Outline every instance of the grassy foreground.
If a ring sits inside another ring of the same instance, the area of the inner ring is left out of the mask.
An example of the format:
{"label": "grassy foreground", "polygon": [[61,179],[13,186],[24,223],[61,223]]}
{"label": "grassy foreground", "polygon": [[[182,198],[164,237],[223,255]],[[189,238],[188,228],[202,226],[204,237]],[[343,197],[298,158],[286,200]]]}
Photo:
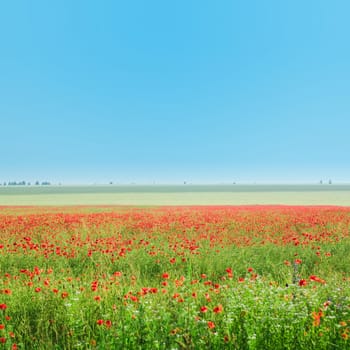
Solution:
{"label": "grassy foreground", "polygon": [[281,349],[348,349],[350,330],[350,241],[349,237],[350,209],[331,207],[261,207],[219,207],[123,208],[117,209],[72,208],[64,210],[52,208],[1,208],[0,213],[0,283],[0,349]]}

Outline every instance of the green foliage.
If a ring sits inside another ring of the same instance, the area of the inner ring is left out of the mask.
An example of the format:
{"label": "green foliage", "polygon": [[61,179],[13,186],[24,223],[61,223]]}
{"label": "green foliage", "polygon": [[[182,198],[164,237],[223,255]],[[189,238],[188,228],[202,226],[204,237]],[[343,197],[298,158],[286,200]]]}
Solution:
{"label": "green foliage", "polygon": [[[31,249],[13,250],[14,237],[10,237],[0,255],[1,277],[0,304],[6,304],[6,309],[0,310],[0,323],[5,326],[0,331],[0,342],[2,336],[7,339],[2,348],[9,349],[15,343],[18,349],[175,349],[239,349],[243,350],[278,349],[325,349],[349,349],[350,321],[349,254],[350,238],[345,235],[338,241],[305,245],[262,243],[257,236],[255,242],[241,245],[206,239],[198,240],[194,229],[184,232],[173,226],[166,232],[154,229],[147,233],[147,228],[122,228],[114,232],[110,225],[96,227],[83,224],[70,230],[58,231],[59,239],[55,242],[52,255],[42,256],[36,249],[38,242],[45,242],[42,236],[45,230],[41,227],[32,230]],[[112,242],[115,252],[110,254],[105,246],[92,252],[81,244],[87,240],[94,246]],[[119,234],[123,236],[122,247],[109,238]],[[206,237],[207,231],[198,228],[199,233]],[[55,248],[62,242],[59,254]],[[69,246],[67,242],[74,242],[74,249]]]}

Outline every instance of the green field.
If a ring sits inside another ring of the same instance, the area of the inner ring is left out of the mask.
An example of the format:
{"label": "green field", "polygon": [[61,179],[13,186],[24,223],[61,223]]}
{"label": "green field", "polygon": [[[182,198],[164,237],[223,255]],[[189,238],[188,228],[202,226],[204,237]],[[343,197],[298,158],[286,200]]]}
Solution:
{"label": "green field", "polygon": [[13,350],[156,350],[219,350],[223,349],[252,350],[350,350],[350,207],[308,206],[180,207],[145,208],[107,207],[71,207],[51,207],[0,207],[0,349]]}
{"label": "green field", "polygon": [[131,205],[235,205],[272,204],[295,205],[331,205],[350,206],[350,185],[150,185],[146,186],[140,185],[124,185],[92,186],[5,186],[0,186],[0,205]]}

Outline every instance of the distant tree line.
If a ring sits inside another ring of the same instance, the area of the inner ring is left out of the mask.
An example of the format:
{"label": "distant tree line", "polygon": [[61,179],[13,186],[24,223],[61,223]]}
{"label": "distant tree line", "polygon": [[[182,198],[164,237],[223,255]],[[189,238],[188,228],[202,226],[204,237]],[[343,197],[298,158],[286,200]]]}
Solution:
{"label": "distant tree line", "polygon": [[[10,181],[6,182],[5,180],[2,185],[5,186],[31,186],[31,182],[21,181]],[[41,183],[38,181],[36,181],[35,184],[37,186],[41,185],[44,186],[48,186],[52,184],[48,181],[42,181]],[[1,185],[1,182],[0,184]]]}
{"label": "distant tree line", "polygon": [[[330,185],[332,184],[332,180],[330,178],[328,181],[329,186]],[[323,180],[320,180],[319,182],[321,185],[324,184]]]}

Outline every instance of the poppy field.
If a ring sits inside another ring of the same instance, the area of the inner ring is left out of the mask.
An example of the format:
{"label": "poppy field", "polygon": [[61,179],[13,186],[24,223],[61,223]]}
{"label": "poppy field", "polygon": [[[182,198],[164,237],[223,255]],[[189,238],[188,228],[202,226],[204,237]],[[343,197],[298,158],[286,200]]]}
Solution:
{"label": "poppy field", "polygon": [[147,207],[5,207],[0,207],[0,349],[258,349],[350,349],[350,207],[304,206],[235,206]]}

